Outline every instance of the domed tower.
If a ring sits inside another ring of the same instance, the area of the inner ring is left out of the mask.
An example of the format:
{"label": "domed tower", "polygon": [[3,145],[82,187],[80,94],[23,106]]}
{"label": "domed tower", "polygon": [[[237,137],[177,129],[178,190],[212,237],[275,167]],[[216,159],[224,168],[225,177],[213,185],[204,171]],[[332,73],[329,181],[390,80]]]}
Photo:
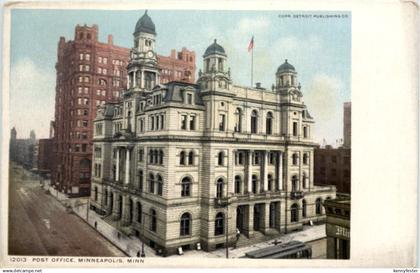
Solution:
{"label": "domed tower", "polygon": [[128,89],[141,90],[151,90],[152,88],[160,83],[160,75],[157,60],[157,53],[154,51],[156,38],[156,32],[154,23],[147,13],[146,11],[136,24],[133,35],[134,39],[134,46],[131,50],[130,55],[130,59],[128,67]]}
{"label": "domed tower", "polygon": [[280,88],[296,87],[298,86],[297,79],[297,73],[293,65],[289,64],[287,58],[284,63],[278,67],[276,74],[276,84],[277,90],[282,89]]}
{"label": "domed tower", "polygon": [[197,82],[200,86],[202,90],[207,90],[230,89],[231,84],[230,69],[227,69],[227,55],[223,47],[217,43],[216,38],[213,43],[207,48],[203,56],[203,69],[199,71],[199,78]]}

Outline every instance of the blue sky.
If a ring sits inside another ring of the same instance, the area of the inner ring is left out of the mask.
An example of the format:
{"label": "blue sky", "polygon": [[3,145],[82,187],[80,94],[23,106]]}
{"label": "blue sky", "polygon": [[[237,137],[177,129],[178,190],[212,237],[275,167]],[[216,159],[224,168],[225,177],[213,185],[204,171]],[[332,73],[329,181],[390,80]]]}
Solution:
{"label": "blue sky", "polygon": [[[149,14],[156,25],[157,37],[156,49],[159,54],[169,55],[171,48],[179,49],[185,47],[196,52],[197,60],[197,71],[202,65],[202,54],[215,37],[226,50],[234,84],[246,86],[250,85],[250,54],[246,51],[250,39],[254,34],[254,82],[261,82],[263,86],[269,88],[274,81],[276,68],[287,59],[298,70],[298,78],[301,83],[305,102],[316,121],[315,140],[321,142],[324,138],[333,145],[336,139],[342,138],[342,104],[351,99],[351,17],[349,13],[339,12],[253,11],[149,10]],[[57,45],[60,35],[71,41],[74,37],[74,27],[78,24],[97,24],[99,28],[99,40],[105,42],[108,34],[114,35],[114,44],[126,47],[132,47],[132,35],[136,22],[144,12],[143,10],[127,11],[93,10],[35,10],[16,9],[12,11],[11,34],[11,85],[10,94],[11,126],[17,128],[19,137],[27,137],[31,128],[35,129],[37,137],[48,137],[49,123],[54,117],[55,79],[55,68]],[[347,14],[347,18],[296,18],[284,17],[285,14],[304,14],[308,15]]]}

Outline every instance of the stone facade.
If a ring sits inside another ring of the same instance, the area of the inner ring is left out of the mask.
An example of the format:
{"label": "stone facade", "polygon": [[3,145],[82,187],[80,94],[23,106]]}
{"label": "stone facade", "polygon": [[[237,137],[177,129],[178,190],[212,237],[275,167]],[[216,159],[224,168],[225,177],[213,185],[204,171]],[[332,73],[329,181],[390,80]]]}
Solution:
{"label": "stone facade", "polygon": [[321,187],[314,186],[313,175],[313,159],[315,143],[311,140],[314,121],[303,102],[295,68],[286,61],[276,70],[276,83],[272,90],[237,86],[232,83],[230,71],[227,67],[228,56],[221,45],[216,42],[209,46],[204,54],[203,69],[199,71],[197,84],[177,82],[160,83],[161,76],[154,50],[155,42],[155,27],[147,13],[137,22],[128,70],[129,78],[128,89],[123,92],[122,102],[106,104],[99,108],[94,123],[94,148],[92,166],[91,206],[96,212],[112,222],[123,231],[138,236],[151,246],[162,251],[164,255],[174,254],[180,246],[185,250],[197,247],[198,242],[207,252],[234,243],[237,228],[248,237],[253,237],[255,233],[272,234],[302,229],[302,225],[311,221],[325,221],[322,200],[335,197],[335,188],[327,186]]}
{"label": "stone facade", "polygon": [[[74,40],[68,41],[61,37],[58,44],[58,51],[56,68],[57,74],[55,112],[55,119],[53,123],[54,141],[54,163],[52,167],[52,184],[61,191],[71,196],[81,196],[90,194],[92,150],[92,133],[93,129],[92,122],[95,117],[97,107],[106,103],[117,103],[120,99],[122,90],[127,87],[127,68],[130,50],[113,44],[113,37],[109,34],[107,43],[98,42],[98,26],[79,26],[75,28]],[[158,64],[161,71],[171,71],[167,75],[173,75],[173,79],[190,82],[194,81],[195,67],[195,53],[184,49],[175,57],[158,56],[163,62]],[[184,71],[180,75],[178,71]],[[188,73],[189,77],[185,77]]]}

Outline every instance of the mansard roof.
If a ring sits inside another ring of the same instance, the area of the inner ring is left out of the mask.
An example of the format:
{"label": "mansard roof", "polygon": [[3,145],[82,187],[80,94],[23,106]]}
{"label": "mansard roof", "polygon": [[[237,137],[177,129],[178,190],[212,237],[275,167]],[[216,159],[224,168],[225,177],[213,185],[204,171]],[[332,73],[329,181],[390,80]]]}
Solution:
{"label": "mansard roof", "polygon": [[166,83],[164,89],[166,89],[167,90],[166,95],[164,99],[165,102],[174,102],[183,103],[184,101],[183,94],[184,90],[191,91],[195,94],[194,97],[194,104],[197,105],[204,105],[200,94],[200,90],[196,84],[187,83],[183,82],[174,81]]}

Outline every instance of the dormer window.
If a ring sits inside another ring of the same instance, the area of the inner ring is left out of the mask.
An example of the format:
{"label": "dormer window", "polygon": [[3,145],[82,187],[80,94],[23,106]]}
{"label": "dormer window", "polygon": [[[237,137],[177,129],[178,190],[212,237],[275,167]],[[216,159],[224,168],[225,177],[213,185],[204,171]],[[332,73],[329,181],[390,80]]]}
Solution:
{"label": "dormer window", "polygon": [[193,98],[191,93],[188,93],[187,96],[187,104],[192,105],[193,103]]}

